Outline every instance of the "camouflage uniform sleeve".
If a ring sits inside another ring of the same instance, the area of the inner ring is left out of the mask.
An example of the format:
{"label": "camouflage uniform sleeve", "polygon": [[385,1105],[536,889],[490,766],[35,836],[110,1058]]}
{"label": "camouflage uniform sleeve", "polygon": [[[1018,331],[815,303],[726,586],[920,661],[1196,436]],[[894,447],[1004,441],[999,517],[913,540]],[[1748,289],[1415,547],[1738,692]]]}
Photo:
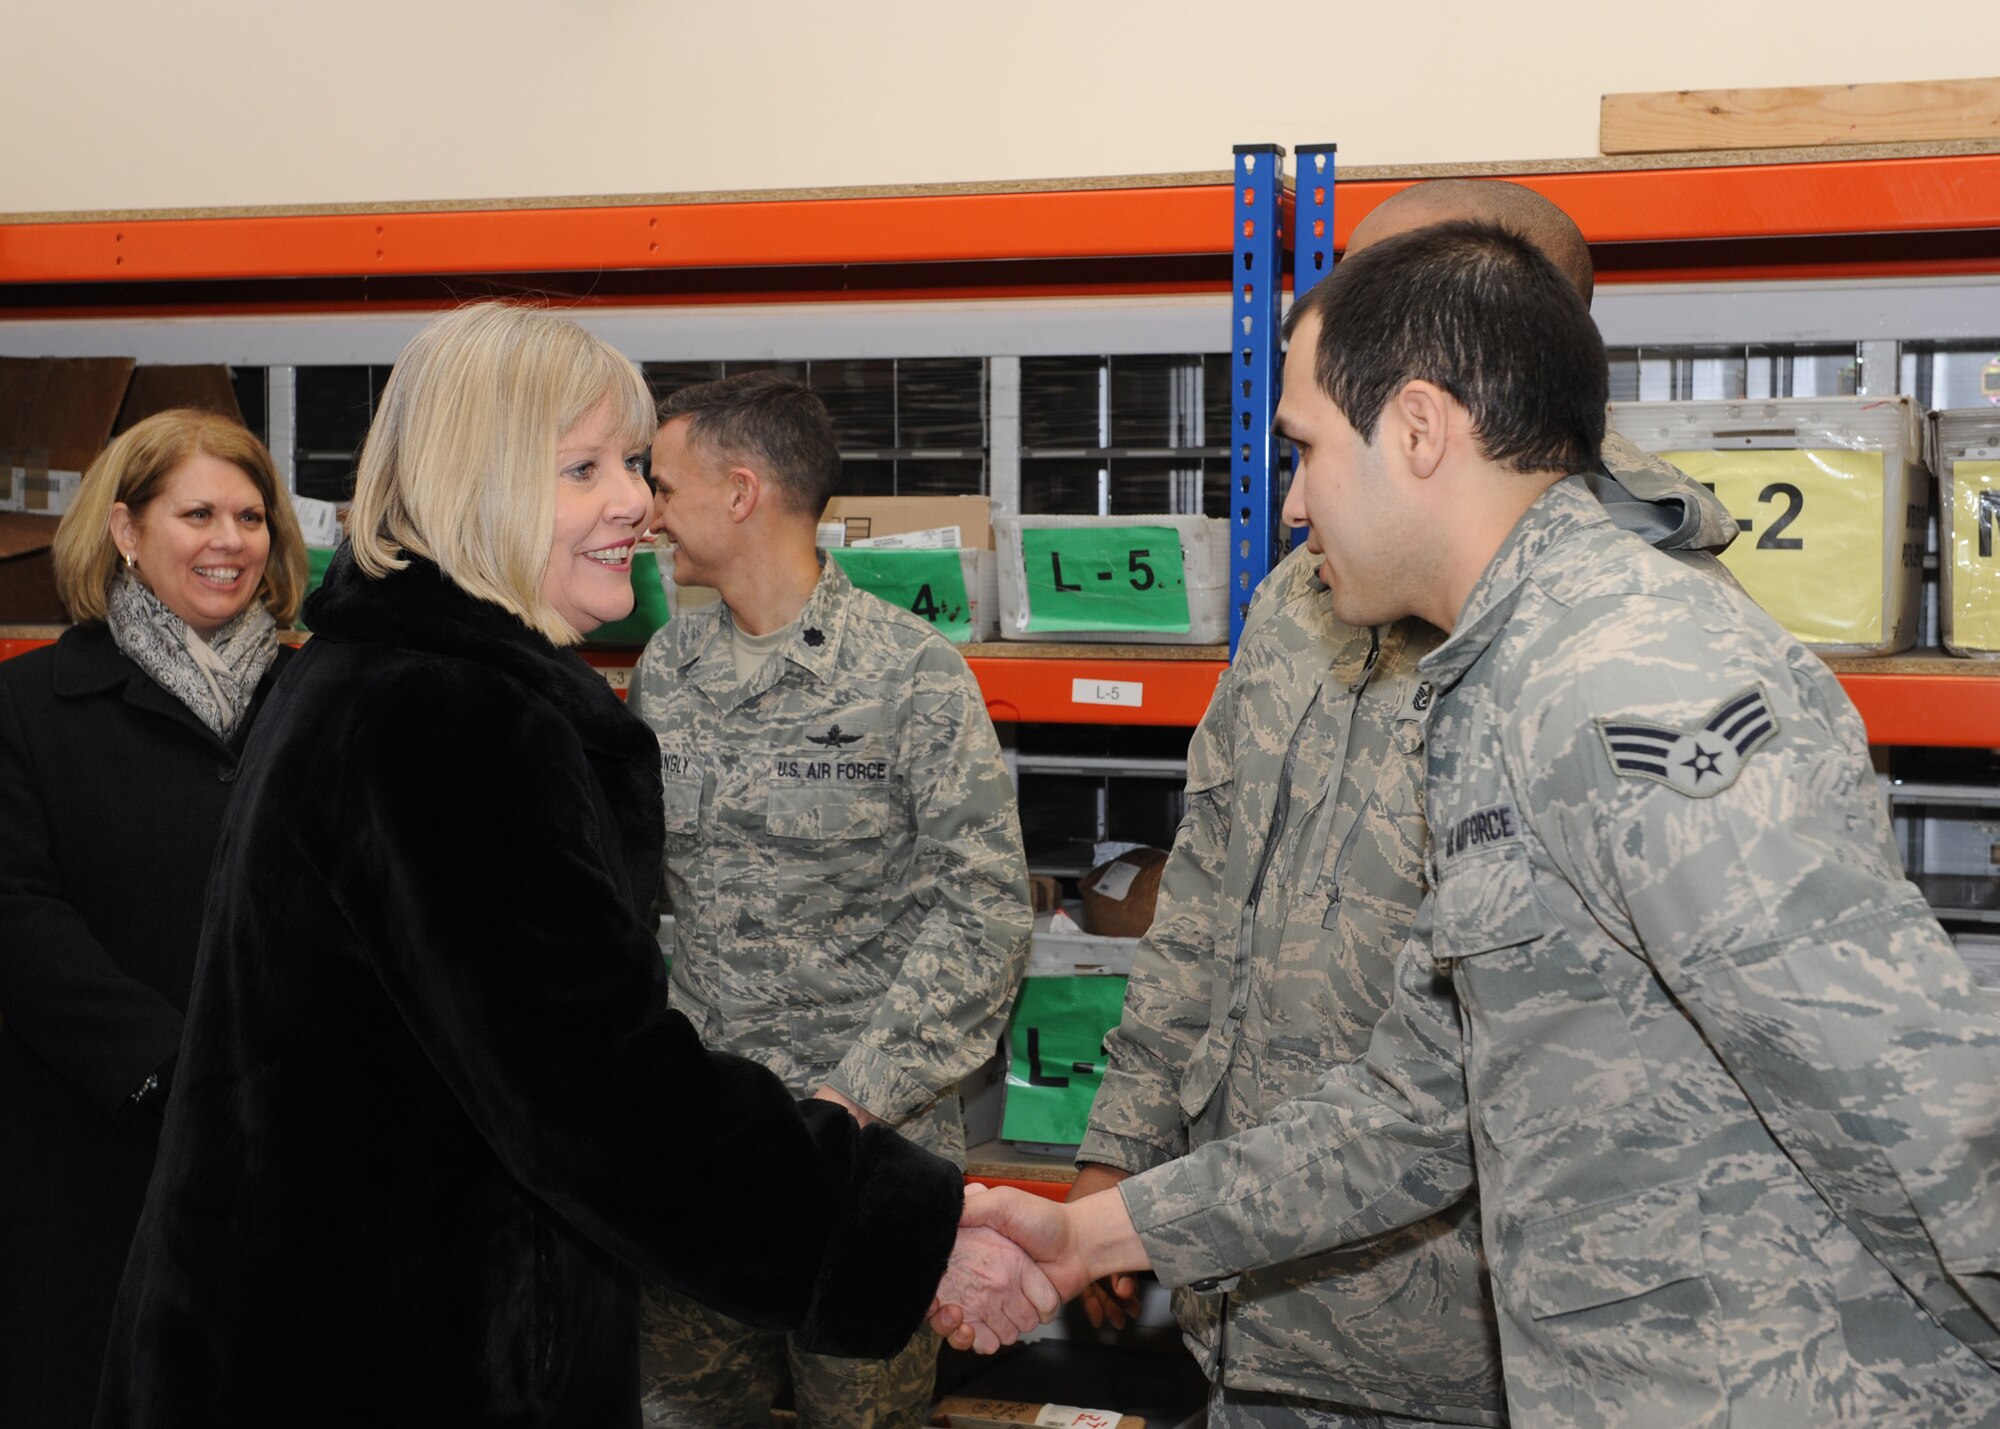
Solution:
{"label": "camouflage uniform sleeve", "polygon": [[1311,1093],[1284,1103],[1264,1122],[1118,1185],[1157,1276],[1170,1285],[1208,1284],[1268,1265],[1296,1260],[1423,1220],[1455,1204],[1472,1188],[1473,1170],[1457,1002],[1430,955],[1428,900],[1398,958],[1393,998],[1362,1059],[1330,1069]]}
{"label": "camouflage uniform sleeve", "polygon": [[828,1079],[829,1085],[884,1120],[899,1122],[973,1072],[993,1054],[1026,967],[1031,918],[1026,867],[1014,790],[978,687],[960,655],[940,642],[926,644],[911,675],[910,709],[901,733],[899,757],[906,772],[915,845],[910,868],[912,907],[889,934],[908,942],[908,951],[870,1021]]}
{"label": "camouflage uniform sleeve", "polygon": [[1210,1022],[1214,948],[1230,832],[1230,775],[1234,698],[1234,667],[1226,672],[1188,747],[1187,808],[1161,879],[1153,922],[1135,952],[1120,1024],[1107,1037],[1108,1068],[1092,1105],[1089,1125],[1076,1159],[1137,1173],[1185,1153],[1189,1142],[1179,1099],[1182,1071]]}
{"label": "camouflage uniform sleeve", "polygon": [[[1827,672],[1801,650],[1789,665],[1709,631],[1674,645],[1657,602],[1634,602],[1620,612],[1578,607],[1552,639],[1574,650],[1616,652],[1615,660],[1541,660],[1546,673],[1525,683],[1511,756],[1519,761],[1531,823],[1605,926],[1636,945],[1715,1050],[1781,1145],[1853,1231],[1936,1317],[1991,1358],[2000,1342],[2000,1023],[1897,860],[1858,718]],[[1653,759],[1678,734],[1688,741]]]}

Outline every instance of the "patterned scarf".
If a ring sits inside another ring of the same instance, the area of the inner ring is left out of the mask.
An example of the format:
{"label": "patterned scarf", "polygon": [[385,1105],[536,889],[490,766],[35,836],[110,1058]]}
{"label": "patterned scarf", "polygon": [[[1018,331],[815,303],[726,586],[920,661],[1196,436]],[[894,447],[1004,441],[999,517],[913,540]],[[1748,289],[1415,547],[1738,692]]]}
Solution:
{"label": "patterned scarf", "polygon": [[275,657],[279,646],[275,620],[260,601],[255,601],[205,641],[128,570],[121,570],[108,598],[108,624],[116,646],[156,682],[195,713],[217,735],[227,741],[242,722],[261,679]]}

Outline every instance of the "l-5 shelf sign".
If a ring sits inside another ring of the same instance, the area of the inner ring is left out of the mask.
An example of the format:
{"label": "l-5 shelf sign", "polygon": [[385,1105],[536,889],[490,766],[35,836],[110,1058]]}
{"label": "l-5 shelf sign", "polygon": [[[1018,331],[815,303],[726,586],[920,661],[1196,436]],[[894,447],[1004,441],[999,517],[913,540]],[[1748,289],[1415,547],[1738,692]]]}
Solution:
{"label": "l-5 shelf sign", "polygon": [[1086,631],[1137,631],[1186,634],[1191,628],[1180,534],[1167,526],[1026,527],[1020,536],[1029,632]]}

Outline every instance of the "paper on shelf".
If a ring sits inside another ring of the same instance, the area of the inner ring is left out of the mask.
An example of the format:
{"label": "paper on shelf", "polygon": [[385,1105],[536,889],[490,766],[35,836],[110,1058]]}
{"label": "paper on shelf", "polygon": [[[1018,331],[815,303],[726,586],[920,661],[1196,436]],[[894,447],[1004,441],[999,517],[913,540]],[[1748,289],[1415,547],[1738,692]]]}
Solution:
{"label": "paper on shelf", "polygon": [[292,496],[291,501],[305,546],[332,550],[338,545],[342,532],[338,517],[338,507],[335,503],[304,496]]}
{"label": "paper on shelf", "polygon": [[1137,865],[1122,861],[1115,861],[1106,868],[1092,887],[1097,894],[1110,900],[1121,901],[1126,897],[1141,870]]}
{"label": "paper on shelf", "polygon": [[962,547],[961,532],[958,526],[952,525],[924,530],[859,539],[851,543],[851,547],[857,549],[957,549]]}

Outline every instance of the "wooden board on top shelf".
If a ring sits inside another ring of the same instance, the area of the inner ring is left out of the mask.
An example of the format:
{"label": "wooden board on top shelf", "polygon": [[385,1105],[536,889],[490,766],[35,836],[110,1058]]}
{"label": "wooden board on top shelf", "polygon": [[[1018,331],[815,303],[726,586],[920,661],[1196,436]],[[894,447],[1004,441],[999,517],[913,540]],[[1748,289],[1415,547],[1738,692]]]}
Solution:
{"label": "wooden board on top shelf", "polygon": [[1993,139],[2000,136],[2000,78],[1609,94],[1601,100],[1600,148],[1608,155],[1673,151]]}

